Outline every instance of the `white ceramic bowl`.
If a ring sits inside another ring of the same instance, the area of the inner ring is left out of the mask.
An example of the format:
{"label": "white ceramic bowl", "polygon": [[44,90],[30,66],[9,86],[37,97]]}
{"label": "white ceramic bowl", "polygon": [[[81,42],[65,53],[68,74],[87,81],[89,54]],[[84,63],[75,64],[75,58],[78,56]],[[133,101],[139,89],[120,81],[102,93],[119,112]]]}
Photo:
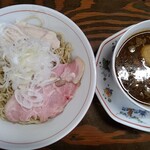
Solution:
{"label": "white ceramic bowl", "polygon": [[122,47],[126,41],[128,39],[132,36],[138,33],[143,31],[147,31],[150,30],[150,20],[145,20],[147,21],[144,21],[132,26],[128,31],[123,34],[123,35],[119,40],[114,50],[112,60],[112,71],[114,79],[120,89],[121,89],[122,93],[123,94],[132,102],[141,108],[146,109],[144,110],[150,111],[150,106],[148,105],[147,105],[140,103],[129,96],[124,90],[120,84],[119,79],[118,81],[117,75],[115,69],[115,64],[116,56],[118,52]]}
{"label": "white ceramic bowl", "polygon": [[[76,24],[68,18],[62,14],[54,10],[42,6],[32,5],[16,5],[8,7],[2,8],[0,11],[0,22],[10,22],[12,23],[16,21],[23,20],[31,16],[40,18],[42,22],[42,26],[61,33],[64,35],[65,40],[70,42],[73,47],[73,56],[80,56],[83,60],[85,64],[85,71],[79,88],[75,94],[73,98],[66,107],[63,113],[53,119],[41,124],[35,125],[25,125],[15,124],[6,121],[0,120],[0,148],[9,149],[34,149],[38,148],[54,143],[62,138],[74,129],[85,115],[92,101],[94,95],[96,83],[96,71],[95,60],[93,52],[91,47],[86,37]],[[33,22],[32,23],[36,24],[40,23],[35,19],[29,21]]]}

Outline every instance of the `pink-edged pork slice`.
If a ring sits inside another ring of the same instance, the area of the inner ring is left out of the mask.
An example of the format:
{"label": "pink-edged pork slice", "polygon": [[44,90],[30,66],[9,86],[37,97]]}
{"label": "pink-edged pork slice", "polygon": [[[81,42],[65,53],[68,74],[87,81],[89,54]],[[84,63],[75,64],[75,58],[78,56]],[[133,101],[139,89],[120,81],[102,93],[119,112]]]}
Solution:
{"label": "pink-edged pork slice", "polygon": [[10,100],[8,102],[5,107],[5,113],[8,120],[14,122],[26,122],[30,121],[31,118],[35,118],[35,119],[39,118],[40,122],[44,122],[48,120],[48,118],[52,118],[56,116],[61,113],[64,109],[65,107],[72,98],[75,92],[78,87],[78,85],[71,83],[67,83],[62,86],[58,87],[53,85],[51,85],[44,87],[43,91],[44,96],[44,100],[43,105],[39,107],[35,107],[31,109],[28,109],[23,107],[16,101],[15,96],[12,96]]}
{"label": "pink-edged pork slice", "polygon": [[53,118],[55,117],[63,111],[65,107],[70,101],[73,97],[80,84],[80,81],[83,75],[84,71],[84,64],[82,60],[78,57],[68,64],[61,64],[56,68],[53,70],[56,76],[57,75],[60,79],[60,81],[55,82],[57,83],[50,84],[44,87],[42,91],[44,99],[43,102],[42,106],[38,107],[34,107],[30,109],[25,108],[18,103],[14,95],[10,99],[5,106],[5,114],[8,120],[12,122],[27,122],[31,120],[31,118],[39,119],[41,121],[39,122],[44,122],[48,120],[49,118]]}

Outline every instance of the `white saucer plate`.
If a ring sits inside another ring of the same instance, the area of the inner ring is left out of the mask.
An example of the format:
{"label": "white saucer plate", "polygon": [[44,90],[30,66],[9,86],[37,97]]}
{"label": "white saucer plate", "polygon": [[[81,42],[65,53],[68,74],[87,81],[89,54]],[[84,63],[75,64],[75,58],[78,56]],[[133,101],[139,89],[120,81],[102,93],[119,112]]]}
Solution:
{"label": "white saucer plate", "polygon": [[97,53],[96,60],[97,78],[96,93],[98,98],[105,110],[112,119],[124,125],[140,130],[148,132],[150,132],[150,113],[147,111],[138,107],[125,97],[121,92],[121,91],[113,80],[113,78],[111,72],[111,60],[113,51],[117,42],[120,38],[128,29],[129,28],[126,28],[108,38],[104,41],[101,44]]}

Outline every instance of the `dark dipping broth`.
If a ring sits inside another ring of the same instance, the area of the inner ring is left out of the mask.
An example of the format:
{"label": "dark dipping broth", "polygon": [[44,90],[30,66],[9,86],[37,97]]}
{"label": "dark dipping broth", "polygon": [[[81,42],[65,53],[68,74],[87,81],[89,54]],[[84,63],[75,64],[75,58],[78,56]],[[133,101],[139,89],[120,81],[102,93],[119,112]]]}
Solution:
{"label": "dark dipping broth", "polygon": [[119,81],[124,90],[126,91],[129,96],[142,103],[150,105],[150,31],[145,31],[147,32],[142,32],[135,35],[130,38],[123,44],[118,53],[116,58],[115,65],[116,73]]}

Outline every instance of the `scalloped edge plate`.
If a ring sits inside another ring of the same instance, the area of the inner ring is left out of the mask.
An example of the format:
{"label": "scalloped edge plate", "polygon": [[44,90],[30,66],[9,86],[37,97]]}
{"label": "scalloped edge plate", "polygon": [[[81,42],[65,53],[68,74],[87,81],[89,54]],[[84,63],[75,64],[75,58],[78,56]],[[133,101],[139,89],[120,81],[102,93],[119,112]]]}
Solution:
{"label": "scalloped edge plate", "polygon": [[102,42],[98,50],[96,57],[96,63],[97,77],[96,90],[96,94],[100,102],[110,117],[117,122],[132,128],[137,129],[143,131],[150,132],[150,113],[147,111],[140,108],[134,104],[123,95],[122,95],[121,91],[113,80],[113,78],[111,72],[111,64],[112,54],[117,42],[120,38],[130,27],[128,27],[113,35],[108,38]]}

